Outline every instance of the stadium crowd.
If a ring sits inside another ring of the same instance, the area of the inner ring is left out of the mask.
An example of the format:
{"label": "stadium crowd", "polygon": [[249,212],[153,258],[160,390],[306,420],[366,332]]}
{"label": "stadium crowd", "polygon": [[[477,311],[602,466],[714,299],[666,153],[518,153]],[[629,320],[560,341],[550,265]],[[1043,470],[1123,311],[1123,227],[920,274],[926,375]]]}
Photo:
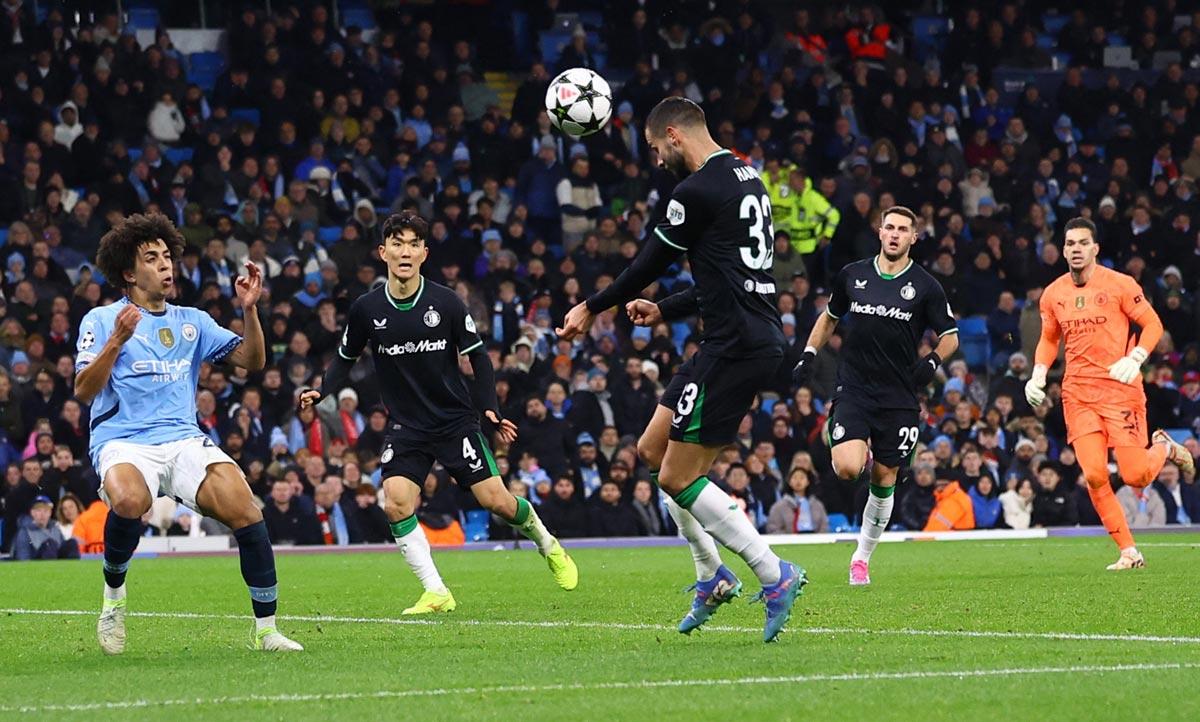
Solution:
{"label": "stadium crowd", "polygon": [[[382,214],[412,208],[432,220],[425,275],[456,290],[488,342],[504,416],[519,424],[519,439],[495,454],[502,475],[560,537],[674,534],[635,448],[671,370],[697,349],[695,321],[635,329],[621,313],[603,314],[584,343],[560,343],[552,332],[567,309],[620,274],[658,220],[674,182],[647,151],[640,122],[665,94],[685,95],[703,105],[715,137],[760,172],[772,197],[778,308],[793,349],[710,474],[768,533],[828,531],[833,518],[852,525],[866,488],[833,476],[821,431],[838,364],[839,338],[821,350],[810,387],[791,389],[789,372],[828,296],[824,284],[843,263],[876,254],[879,208],[907,204],[924,220],[914,254],[944,285],[956,314],[985,330],[983,358],[952,358],[924,395],[920,444],[893,523],[903,529],[1064,526],[1098,523],[1066,435],[1056,385],[1044,406],[1031,410],[1022,392],[1039,332],[1038,298],[1044,285],[1067,269],[1059,251],[1062,224],[1080,214],[1098,223],[1102,261],[1137,278],[1169,331],[1144,369],[1150,428],[1200,430],[1200,348],[1195,307],[1200,261],[1200,12],[1175,23],[1181,2],[1082,4],[1053,35],[1032,5],[981,1],[956,14],[954,28],[931,48],[915,37],[911,18],[868,6],[789,10],[745,0],[715,3],[526,3],[533,31],[549,31],[561,11],[607,8],[600,34],[578,25],[561,54],[526,67],[510,108],[485,81],[476,39],[414,10],[378,14],[378,31],[336,27],[324,5],[273,3],[273,13],[234,10],[224,40],[226,67],[209,90],[189,80],[189,59],[162,28],[145,48],[113,12],[79,26],[55,9],[39,24],[28,1],[2,0],[0,16],[0,260],[0,464],[3,468],[3,550],[25,559],[96,550],[105,516],[88,454],[89,410],[73,398],[73,358],[82,314],[121,295],[91,264],[105,229],[126,214],[157,209],[176,222],[189,244],[178,265],[175,303],[197,305],[237,332],[232,283],[247,260],[264,270],[268,367],[256,375],[214,366],[203,370],[197,425],[244,469],[276,543],[331,544],[391,541],[377,497],[379,453],[387,421],[368,360],[360,363],[333,407],[295,412],[297,389],[315,383],[337,345],[348,304],[387,274],[375,251]],[[596,68],[614,82],[614,118],[600,133],[577,142],[552,132],[542,103],[553,74],[576,65]],[[1200,491],[1169,462],[1152,488],[1118,490],[1132,526],[1200,522]],[[473,499],[436,469],[425,480],[420,518],[434,543],[461,541]],[[221,530],[164,499],[146,520],[149,533],[188,535]],[[1128,38],[1138,75],[1104,69],[1104,48],[1113,33]],[[683,262],[647,292],[655,300],[688,287],[691,276]],[[999,82],[1006,69],[1045,74],[1060,58],[1053,82]]]}

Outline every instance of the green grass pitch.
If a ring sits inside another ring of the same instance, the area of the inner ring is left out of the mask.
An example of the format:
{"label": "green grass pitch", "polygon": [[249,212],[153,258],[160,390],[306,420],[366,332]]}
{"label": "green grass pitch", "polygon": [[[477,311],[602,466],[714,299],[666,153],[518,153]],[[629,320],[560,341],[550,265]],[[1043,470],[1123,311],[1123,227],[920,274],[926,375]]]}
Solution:
{"label": "green grass pitch", "polygon": [[[761,643],[762,607],[737,599],[691,638],[673,631],[691,599],[682,592],[693,573],[686,547],[577,550],[581,586],[570,594],[557,589],[536,551],[440,552],[435,556],[460,605],[455,613],[427,620],[400,619],[398,612],[417,598],[420,589],[397,553],[279,556],[281,629],[307,647],[300,655],[268,656],[247,650],[252,623],[236,557],[134,559],[129,576],[130,611],[152,614],[128,619],[129,644],[123,657],[106,658],[94,639],[101,587],[100,561],[0,564],[0,719],[565,720],[823,720],[827,719],[1200,720],[1200,535],[1140,535],[1149,568],[1120,574],[1103,570],[1117,553],[1107,538],[883,544],[875,553],[871,588],[853,590],[845,583],[850,545],[783,547],[781,554],[807,567],[811,582],[779,644]],[[743,564],[730,563],[752,593],[759,587]]]}

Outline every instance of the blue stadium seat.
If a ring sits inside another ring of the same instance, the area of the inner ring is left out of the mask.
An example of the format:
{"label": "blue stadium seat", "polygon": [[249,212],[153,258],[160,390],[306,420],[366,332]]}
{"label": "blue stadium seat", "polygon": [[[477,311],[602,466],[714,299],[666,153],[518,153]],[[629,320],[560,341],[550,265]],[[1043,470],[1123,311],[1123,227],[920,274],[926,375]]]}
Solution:
{"label": "blue stadium seat", "polygon": [[990,337],[987,330],[986,319],[980,316],[961,318],[958,323],[960,348],[969,367],[973,370],[979,371],[988,369],[992,356],[990,345]]}
{"label": "blue stadium seat", "polygon": [[538,46],[542,60],[549,68],[553,68],[557,67],[558,61],[563,49],[569,44],[571,39],[569,34],[560,32],[544,32],[540,34]]}
{"label": "blue stadium seat", "polygon": [[464,525],[464,534],[466,541],[470,542],[475,541],[486,541],[490,538],[488,530],[490,519],[490,513],[486,510],[473,510],[465,512],[466,521]]}
{"label": "blue stadium seat", "polygon": [[318,230],[318,241],[324,245],[330,245],[336,242],[341,238],[342,228],[337,226],[331,226],[327,227],[320,227]]}
{"label": "blue stadium seat", "polygon": [[208,92],[213,90],[217,78],[223,72],[225,64],[224,58],[220,52],[204,52],[193,53],[188,56],[189,80]]}
{"label": "blue stadium seat", "polygon": [[1175,441],[1182,444],[1188,440],[1195,438],[1191,429],[1181,427],[1179,428],[1173,428],[1165,429],[1166,433]]}
{"label": "blue stadium seat", "polygon": [[958,320],[957,324],[960,334],[964,333],[975,334],[987,334],[987,325],[986,318],[982,316],[971,316],[965,317]]}
{"label": "blue stadium seat", "polygon": [[188,59],[189,71],[196,72],[202,70],[210,70],[219,73],[224,69],[225,63],[224,57],[221,53],[213,51],[205,51],[189,54]]}
{"label": "blue stadium seat", "polygon": [[259,110],[254,108],[234,108],[229,111],[229,116],[232,121],[237,122],[245,122],[249,123],[257,128],[261,123],[261,115]]}
{"label": "blue stadium seat", "polygon": [[1119,33],[1107,33],[1106,37],[1108,46],[1113,47],[1125,47],[1129,46],[1129,41],[1125,36]]}
{"label": "blue stadium seat", "polygon": [[779,399],[771,398],[763,398],[760,405],[763,412],[768,415],[771,415],[775,406]]}
{"label": "blue stadium seat", "polygon": [[179,148],[169,148],[165,150],[164,155],[173,165],[178,166],[183,163],[191,161],[194,154],[194,149],[190,147],[181,147]]}
{"label": "blue stadium seat", "polygon": [[340,17],[342,27],[357,26],[363,29],[375,29],[377,25],[374,14],[370,9],[365,8],[343,8]]}
{"label": "blue stadium seat", "polygon": [[838,513],[830,513],[828,516],[829,531],[835,533],[847,532],[852,530],[850,522],[846,515]]}
{"label": "blue stadium seat", "polygon": [[0,245],[6,244],[9,233],[9,229],[6,227],[0,227]]}
{"label": "blue stadium seat", "polygon": [[153,7],[133,7],[128,9],[127,14],[127,25],[136,29],[143,30],[154,30],[158,27],[160,22],[159,13],[157,9]]}
{"label": "blue stadium seat", "polygon": [[950,31],[949,20],[939,16],[918,16],[914,18],[912,27],[913,31],[915,49],[918,60],[923,60],[931,56],[936,56],[944,46]]}
{"label": "blue stadium seat", "polygon": [[1057,36],[1060,31],[1067,25],[1070,19],[1068,15],[1062,14],[1057,15],[1043,15],[1042,22],[1045,32]]}
{"label": "blue stadium seat", "polygon": [[1037,47],[1044,49],[1051,50],[1055,48],[1057,43],[1056,37],[1043,33],[1037,35],[1036,42]]}
{"label": "blue stadium seat", "polygon": [[135,162],[141,158],[142,154],[142,148],[127,148],[127,154],[131,161],[131,162]]}

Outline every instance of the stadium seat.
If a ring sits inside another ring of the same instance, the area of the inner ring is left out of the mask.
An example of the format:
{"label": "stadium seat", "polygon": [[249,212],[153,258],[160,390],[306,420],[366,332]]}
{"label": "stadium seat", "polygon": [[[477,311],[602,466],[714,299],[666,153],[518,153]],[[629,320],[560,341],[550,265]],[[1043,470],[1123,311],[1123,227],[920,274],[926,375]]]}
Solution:
{"label": "stadium seat", "polygon": [[778,401],[776,398],[763,398],[761,401],[761,408],[763,412],[768,415],[771,415],[775,406]]}
{"label": "stadium seat", "polygon": [[141,158],[142,154],[142,148],[127,148],[127,154],[131,162],[135,162]]}
{"label": "stadium seat", "polygon": [[157,9],[153,7],[134,7],[127,10],[127,26],[140,30],[155,30],[159,25],[159,13]]}
{"label": "stadium seat", "polygon": [[261,123],[261,115],[259,110],[254,108],[234,108],[229,111],[229,116],[232,121],[237,122],[244,122],[249,123],[257,128]]}
{"label": "stadium seat", "polygon": [[1057,36],[1063,27],[1068,23],[1070,19],[1068,15],[1047,15],[1042,18],[1043,27],[1046,33]]}
{"label": "stadium seat", "polygon": [[912,28],[917,59],[922,60],[938,54],[944,45],[950,31],[949,20],[939,16],[916,16],[913,21]]}
{"label": "stadium seat", "polygon": [[490,535],[488,531],[490,519],[490,513],[486,510],[473,510],[466,512],[466,522],[464,525],[464,534],[466,541],[470,542],[477,541],[487,541]]}
{"label": "stadium seat", "polygon": [[9,229],[6,227],[0,227],[0,245],[6,244],[9,233]]}
{"label": "stadium seat", "polygon": [[960,348],[969,368],[976,371],[984,370],[988,368],[992,355],[990,345],[990,337],[988,333],[985,318],[976,316],[977,317],[964,317],[958,321]]}
{"label": "stadium seat", "polygon": [[179,148],[169,148],[164,151],[164,155],[173,165],[178,166],[183,163],[191,161],[194,154],[194,149],[190,147],[181,147]]}
{"label": "stadium seat", "polygon": [[1043,33],[1037,35],[1036,42],[1037,47],[1043,49],[1052,50],[1056,47],[1057,41],[1053,36]]}
{"label": "stadium seat", "polygon": [[225,63],[223,56],[219,52],[195,52],[188,56],[189,80],[195,83],[206,91],[210,91],[214,88],[217,77],[223,72]]}
{"label": "stadium seat", "polygon": [[1179,427],[1181,428],[1173,428],[1165,429],[1165,432],[1175,441],[1182,444],[1188,440],[1195,438],[1191,429],[1189,428]]}
{"label": "stadium seat", "polygon": [[830,513],[828,516],[829,531],[835,533],[840,533],[847,532],[852,530],[850,522],[846,515],[838,513]]}
{"label": "stadium seat", "polygon": [[377,25],[374,14],[369,8],[361,7],[352,7],[348,8],[342,8],[340,17],[342,27],[357,26],[363,29],[375,29]]}
{"label": "stadium seat", "polygon": [[218,73],[224,69],[225,64],[224,57],[221,53],[213,51],[203,51],[190,54],[188,57],[189,70],[193,72],[200,70],[212,70]]}
{"label": "stadium seat", "polygon": [[318,240],[324,245],[330,245],[336,242],[341,238],[342,228],[337,226],[331,226],[327,227],[320,227],[318,230]]}
{"label": "stadium seat", "polygon": [[538,45],[541,57],[544,63],[550,68],[556,68],[562,51],[570,42],[570,34],[559,32],[544,32],[539,37],[539,41]]}

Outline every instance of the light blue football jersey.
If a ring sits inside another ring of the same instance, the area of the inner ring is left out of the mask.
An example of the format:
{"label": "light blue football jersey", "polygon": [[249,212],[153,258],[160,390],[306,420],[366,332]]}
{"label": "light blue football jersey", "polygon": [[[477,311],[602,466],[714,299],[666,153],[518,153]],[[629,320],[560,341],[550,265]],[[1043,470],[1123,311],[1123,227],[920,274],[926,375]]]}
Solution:
{"label": "light blue football jersey", "polygon": [[[196,419],[197,410],[195,401],[201,362],[219,362],[240,345],[242,338],[232,331],[221,327],[206,313],[197,308],[168,305],[162,313],[153,313],[142,308],[142,317],[133,335],[122,347],[107,383],[93,401],[91,408],[89,456],[97,469],[100,451],[108,441],[121,440],[150,445],[162,444],[202,435]],[[93,361],[109,339],[119,312],[130,303],[127,298],[112,304],[90,310],[83,319],[77,341],[76,374]]]}

